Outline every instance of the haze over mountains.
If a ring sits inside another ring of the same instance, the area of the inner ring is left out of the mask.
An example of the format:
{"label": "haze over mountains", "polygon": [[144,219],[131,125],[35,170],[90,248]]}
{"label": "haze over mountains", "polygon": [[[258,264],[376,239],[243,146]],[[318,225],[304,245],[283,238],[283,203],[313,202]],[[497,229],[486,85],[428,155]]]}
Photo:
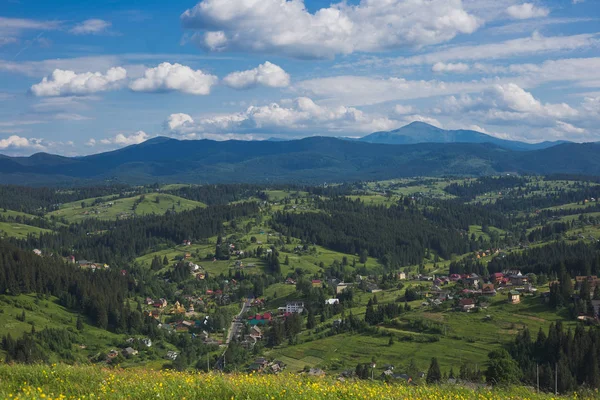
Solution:
{"label": "haze over mountains", "polygon": [[481,175],[509,172],[537,174],[563,173],[586,174],[600,174],[600,145],[592,143],[581,144],[548,142],[533,144],[497,139],[479,132],[465,130],[447,131],[422,123],[415,122],[392,132],[377,132],[356,141],[329,137],[316,137],[286,141],[243,141],[179,140],[161,137],[114,151],[73,158],[41,153],[26,157],[0,156],[0,181],[4,183],[39,185],[56,184],[94,183],[106,180],[116,180],[132,184],[159,182],[208,183],[229,182],[292,182],[313,183],[387,179],[410,176]]}

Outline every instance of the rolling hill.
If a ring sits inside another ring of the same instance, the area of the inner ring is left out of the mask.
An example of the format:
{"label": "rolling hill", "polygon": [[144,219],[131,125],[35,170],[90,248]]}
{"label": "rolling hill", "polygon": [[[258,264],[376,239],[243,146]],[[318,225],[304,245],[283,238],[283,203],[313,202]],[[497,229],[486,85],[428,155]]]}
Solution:
{"label": "rolling hill", "polygon": [[567,142],[561,141],[552,142],[548,141],[532,144],[523,142],[500,139],[477,131],[469,130],[445,130],[423,122],[414,122],[395,130],[391,131],[375,132],[358,140],[369,143],[392,144],[442,143],[490,143],[503,148],[522,151],[543,149]]}
{"label": "rolling hill", "polygon": [[404,145],[377,144],[326,137],[316,137],[287,141],[225,141],[197,140],[183,141],[161,137],[143,143],[108,152],[83,157],[71,158],[40,153],[29,157],[0,157],[0,182],[5,183],[38,185],[57,184],[70,185],[110,180],[131,183],[178,182],[183,183],[284,182],[318,183],[336,181],[378,180],[412,176],[468,175],[475,176],[508,172],[536,174],[565,173],[594,175],[600,173],[599,144],[588,143],[584,144],[565,143],[543,149],[517,151],[489,143],[427,143]]}

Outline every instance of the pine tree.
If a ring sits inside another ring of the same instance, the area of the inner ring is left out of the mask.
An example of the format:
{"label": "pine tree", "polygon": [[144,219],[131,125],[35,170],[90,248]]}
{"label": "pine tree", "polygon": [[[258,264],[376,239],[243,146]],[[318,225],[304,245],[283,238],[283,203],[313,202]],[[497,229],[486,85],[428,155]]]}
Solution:
{"label": "pine tree", "polygon": [[434,357],[431,359],[431,363],[427,374],[426,382],[429,384],[433,384],[438,383],[440,382],[442,377],[439,365],[437,360],[438,359]]}
{"label": "pine tree", "polygon": [[168,266],[169,262],[169,261],[166,255],[165,255],[163,259],[163,262],[162,262],[164,266]]}

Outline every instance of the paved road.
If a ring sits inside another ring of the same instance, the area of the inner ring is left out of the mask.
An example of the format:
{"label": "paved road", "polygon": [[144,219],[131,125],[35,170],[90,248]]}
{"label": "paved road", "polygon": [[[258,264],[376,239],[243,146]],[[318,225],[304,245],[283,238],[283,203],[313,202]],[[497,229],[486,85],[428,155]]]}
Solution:
{"label": "paved road", "polygon": [[247,310],[250,306],[250,302],[246,300],[243,304],[242,308],[240,312],[233,320],[231,324],[226,342],[227,346],[235,336],[241,331],[243,327],[242,316]]}
{"label": "paved road", "polygon": [[245,301],[242,306],[240,313],[234,318],[230,326],[228,334],[226,341],[224,350],[218,361],[215,366],[215,369],[222,370],[224,367],[224,360],[225,354],[232,339],[237,336],[239,332],[243,329],[242,315],[250,308],[250,301]]}

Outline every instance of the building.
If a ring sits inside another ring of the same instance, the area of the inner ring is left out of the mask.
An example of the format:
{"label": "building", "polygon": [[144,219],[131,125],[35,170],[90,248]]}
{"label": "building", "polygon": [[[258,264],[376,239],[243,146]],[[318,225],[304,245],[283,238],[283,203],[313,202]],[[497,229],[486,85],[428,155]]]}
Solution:
{"label": "building", "polygon": [[320,280],[312,280],[311,283],[313,288],[321,288],[323,285],[322,281]]}
{"label": "building", "polygon": [[406,273],[404,272],[400,272],[397,274],[397,278],[400,280],[406,280],[407,278]]}
{"label": "building", "polygon": [[132,348],[133,347],[128,347],[123,350],[123,355],[126,357],[130,357],[134,356],[138,354],[138,351]]}
{"label": "building", "polygon": [[459,305],[462,311],[467,312],[475,308],[475,300],[471,298],[464,298],[459,301]]}
{"label": "building", "polygon": [[173,361],[177,359],[178,355],[178,353],[174,351],[168,351],[165,357],[168,359]]}
{"label": "building", "polygon": [[335,286],[336,290],[336,294],[339,294],[346,290],[348,288],[352,286],[352,284],[348,283],[340,282]]}
{"label": "building", "polygon": [[517,291],[513,291],[515,290],[508,292],[508,299],[511,304],[516,304],[520,303],[520,293]]}
{"label": "building", "polygon": [[325,300],[325,304],[328,305],[334,305],[339,304],[339,299],[335,298],[333,298]]}
{"label": "building", "polygon": [[285,307],[284,310],[286,313],[302,313],[304,309],[304,302],[300,301],[293,301],[291,302],[287,302]]}

